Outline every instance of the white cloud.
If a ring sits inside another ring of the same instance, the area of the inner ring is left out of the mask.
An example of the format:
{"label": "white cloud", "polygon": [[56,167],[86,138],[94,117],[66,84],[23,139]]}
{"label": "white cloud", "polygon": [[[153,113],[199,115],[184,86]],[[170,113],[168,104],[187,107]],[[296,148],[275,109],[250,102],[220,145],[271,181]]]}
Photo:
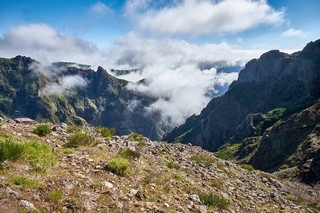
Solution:
{"label": "white cloud", "polygon": [[90,13],[100,15],[106,15],[112,13],[112,10],[107,6],[103,3],[102,2],[98,2],[96,3],[90,7]]}
{"label": "white cloud", "polygon": [[304,38],[306,37],[306,33],[300,30],[296,30],[292,28],[289,29],[285,31],[280,35],[283,37],[297,37]]}
{"label": "white cloud", "polygon": [[[133,72],[122,77],[128,80],[135,82],[141,79],[146,79],[144,84],[128,84],[129,89],[138,91],[151,96],[159,98],[159,100],[145,109],[148,111],[160,111],[163,118],[161,122],[174,126],[178,125],[184,122],[186,118],[193,114],[199,113],[204,106],[208,103],[212,96],[207,95],[219,92],[214,90],[214,86],[221,85],[219,86],[229,85],[232,81],[237,79],[238,73],[217,73],[215,67],[243,65],[247,61],[260,55],[263,51],[258,51],[240,50],[224,42],[217,44],[194,45],[182,40],[166,39],[146,39],[132,33],[119,39],[110,50],[108,57],[113,67],[118,67],[124,69],[140,68],[143,72]],[[205,70],[199,69],[202,64],[206,64],[209,66]]]}
{"label": "white cloud", "polygon": [[25,55],[36,59],[44,63],[48,63],[56,61],[65,61],[67,60],[78,63],[90,63],[93,65],[98,65],[101,61],[102,56],[97,47],[91,42],[73,36],[65,35],[56,31],[56,30],[45,24],[29,24],[25,25],[21,25],[12,28],[5,33],[2,38],[0,36],[0,55],[3,57],[13,57],[17,55]]}
{"label": "white cloud", "polygon": [[86,86],[88,82],[82,76],[78,75],[61,75],[62,73],[66,71],[67,68],[63,67],[58,67],[53,65],[45,66],[37,62],[35,62],[30,65],[29,69],[33,71],[34,73],[38,75],[42,75],[46,77],[48,81],[50,80],[51,82],[47,82],[45,86],[41,90],[42,93],[46,95],[67,95],[71,94],[74,90],[74,89],[84,87]]}
{"label": "white cloud", "polygon": [[58,78],[58,83],[50,83],[45,86],[41,91],[42,92],[46,95],[68,95],[72,93],[75,88],[79,88],[84,87],[87,85],[87,81],[85,79],[78,75],[68,75],[70,76],[66,76]]}
{"label": "white cloud", "polygon": [[215,1],[209,0],[188,0],[174,1],[174,4],[159,9],[151,7],[151,1],[143,0],[128,0],[126,6],[126,12],[135,23],[138,28],[152,33],[158,35],[185,35],[196,36],[221,33],[234,33],[243,31],[257,26],[263,24],[268,24],[275,25],[283,22],[284,12],[283,10],[277,11],[270,6],[268,4],[266,0],[219,0]]}

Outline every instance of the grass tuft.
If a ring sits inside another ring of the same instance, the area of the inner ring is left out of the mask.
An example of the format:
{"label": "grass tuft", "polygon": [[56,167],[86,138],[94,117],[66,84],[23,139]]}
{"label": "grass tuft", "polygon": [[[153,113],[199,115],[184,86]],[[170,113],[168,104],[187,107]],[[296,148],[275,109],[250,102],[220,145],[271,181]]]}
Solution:
{"label": "grass tuft", "polygon": [[247,170],[252,171],[254,170],[254,167],[251,165],[247,164],[243,164],[241,165],[240,166],[240,167]]}
{"label": "grass tuft", "polygon": [[222,210],[223,209],[227,209],[229,205],[229,201],[228,200],[224,198],[219,196],[212,193],[206,194],[208,193],[201,193],[199,196],[201,202],[208,207],[214,207]]}
{"label": "grass tuft", "polygon": [[20,143],[14,142],[12,138],[5,138],[4,141],[1,141],[0,139],[0,166],[2,166],[3,162],[7,160],[12,162],[16,161],[22,157],[25,151],[25,147]]}
{"label": "grass tuft", "polygon": [[78,132],[68,137],[68,141],[64,146],[68,148],[76,148],[80,146],[93,146],[97,144],[95,139],[91,136],[84,132]]}
{"label": "grass tuft", "polygon": [[56,190],[54,190],[48,193],[47,198],[49,201],[57,202],[63,198],[64,194],[64,192],[60,189]]}
{"label": "grass tuft", "polygon": [[136,133],[133,133],[129,135],[129,140],[133,141],[142,142],[144,138],[144,136],[140,134]]}
{"label": "grass tuft", "polygon": [[34,171],[41,172],[46,172],[48,168],[54,166],[57,160],[57,159],[53,152],[51,147],[49,145],[36,141],[25,141],[23,144],[25,148],[25,155],[24,155],[27,160],[31,165],[32,166]]}
{"label": "grass tuft", "polygon": [[121,157],[117,157],[108,161],[106,166],[105,167],[106,170],[111,172],[117,175],[124,177],[127,175],[127,172],[130,167],[130,161],[129,163],[128,159]]}
{"label": "grass tuft", "polygon": [[74,133],[82,131],[81,130],[81,128],[77,125],[71,125],[73,126],[68,126],[67,129],[68,134],[69,133]]}
{"label": "grass tuft", "polygon": [[171,169],[174,169],[179,170],[180,168],[180,166],[178,162],[174,161],[171,161],[167,163],[167,167]]}
{"label": "grass tuft", "polygon": [[190,160],[196,163],[200,164],[204,164],[206,166],[216,162],[217,161],[214,157],[207,154],[201,153],[197,153],[199,154],[196,154],[192,156],[191,156]]}
{"label": "grass tuft", "polygon": [[132,149],[124,148],[126,149],[121,149],[118,154],[118,156],[125,158],[129,160],[137,159],[140,158],[141,155],[140,152],[131,150]]}
{"label": "grass tuft", "polygon": [[33,188],[43,188],[43,185],[34,180],[31,179],[25,176],[16,176],[12,178],[11,181],[13,184],[21,186],[24,188],[32,189]]}
{"label": "grass tuft", "polygon": [[34,128],[33,133],[37,134],[39,136],[45,136],[51,133],[51,127],[49,125],[45,124],[39,124],[41,125],[37,125],[35,129]]}
{"label": "grass tuft", "polygon": [[111,136],[114,136],[116,132],[115,128],[99,127],[98,126],[97,130],[101,135],[102,136],[107,140],[109,140],[113,137]]}

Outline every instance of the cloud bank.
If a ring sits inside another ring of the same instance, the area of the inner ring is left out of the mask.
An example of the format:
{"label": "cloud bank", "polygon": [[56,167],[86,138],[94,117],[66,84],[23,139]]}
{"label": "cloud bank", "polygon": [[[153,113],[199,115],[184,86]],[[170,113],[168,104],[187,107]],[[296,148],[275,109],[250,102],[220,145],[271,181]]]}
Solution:
{"label": "cloud bank", "polygon": [[238,74],[233,72],[229,73],[217,72],[216,68],[235,66],[242,66],[248,60],[261,54],[261,51],[253,51],[237,49],[238,48],[223,42],[215,44],[194,45],[182,40],[166,39],[147,39],[132,33],[121,38],[113,45],[108,54],[110,62],[115,67],[119,67],[122,69],[138,68],[144,72],[134,72],[120,77],[135,82],[145,78],[144,83],[138,84],[133,83],[128,85],[129,89],[138,91],[153,97],[160,98],[155,103],[145,109],[149,112],[160,111],[163,118],[162,122],[167,125],[175,126],[183,123],[186,118],[193,114],[201,112],[201,110],[218,91],[214,90],[214,86],[223,86],[228,85],[233,81],[237,79]]}
{"label": "cloud bank", "polygon": [[142,0],[129,0],[126,4],[126,13],[134,22],[136,27],[141,30],[149,32],[156,35],[188,35],[193,36],[208,35],[226,33],[237,33],[257,26],[263,24],[272,25],[281,24],[284,20],[284,10],[276,11],[270,6],[268,4],[266,0],[186,0],[174,1],[174,4],[163,7],[160,9],[152,7],[153,3],[152,1]]}

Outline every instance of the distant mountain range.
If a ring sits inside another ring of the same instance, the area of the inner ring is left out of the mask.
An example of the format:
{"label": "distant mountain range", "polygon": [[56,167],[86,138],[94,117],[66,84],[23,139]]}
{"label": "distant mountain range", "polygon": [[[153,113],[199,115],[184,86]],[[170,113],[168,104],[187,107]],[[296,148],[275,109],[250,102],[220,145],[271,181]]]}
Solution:
{"label": "distant mountain range", "polygon": [[251,164],[256,168],[271,172],[277,171],[280,175],[287,177],[297,177],[306,182],[313,183],[320,181],[320,40],[308,44],[302,51],[291,54],[291,55],[274,50],[264,54],[258,59],[254,59],[247,63],[244,69],[240,72],[238,80],[233,82],[225,94],[212,99],[199,115],[188,118],[184,124],[165,136],[164,140],[174,142],[191,143],[212,151],[218,151],[217,155],[223,158]]}
{"label": "distant mountain range", "polygon": [[55,63],[46,68],[38,62],[28,57],[18,56],[11,59],[0,58],[0,113],[6,116],[13,117],[27,117],[41,121],[63,122],[77,124],[89,123],[95,125],[101,125],[116,128],[117,134],[121,135],[133,132],[138,132],[152,139],[160,139],[167,130],[165,126],[159,126],[157,121],[160,119],[158,113],[146,113],[144,107],[149,105],[155,101],[155,99],[144,95],[126,88],[127,81],[118,79],[110,75],[107,71],[100,67],[95,71],[86,65],[80,65],[72,63]]}

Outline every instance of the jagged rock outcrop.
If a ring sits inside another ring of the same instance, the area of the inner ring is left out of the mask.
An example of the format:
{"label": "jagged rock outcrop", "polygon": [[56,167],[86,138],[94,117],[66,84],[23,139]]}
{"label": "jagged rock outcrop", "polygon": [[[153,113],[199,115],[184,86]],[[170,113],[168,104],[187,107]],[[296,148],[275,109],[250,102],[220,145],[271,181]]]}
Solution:
{"label": "jagged rock outcrop", "polygon": [[[95,125],[102,125],[116,128],[119,134],[128,134],[131,132],[137,132],[154,139],[160,139],[167,127],[162,126],[158,122],[160,116],[156,113],[146,113],[144,108],[155,101],[155,99],[125,88],[128,82],[111,76],[107,71],[100,67],[95,71],[84,65],[76,65],[72,63],[55,63],[48,67],[43,67],[41,64],[30,58],[21,56],[10,59],[0,59],[0,113],[10,117],[28,117],[40,121],[65,122],[78,124],[89,123]],[[80,80],[81,86],[76,87]],[[70,77],[73,78],[71,82]]]}
{"label": "jagged rock outcrop", "polygon": [[[275,176],[256,170],[252,171],[244,169],[233,163],[216,158],[213,154],[197,146],[152,141],[144,137],[135,135],[123,136],[115,136],[110,139],[103,138],[96,129],[87,126],[80,129],[80,135],[85,133],[96,140],[95,145],[66,148],[66,144],[74,133],[64,126],[57,126],[53,132],[43,137],[39,137],[33,133],[34,124],[17,123],[13,120],[4,119],[1,124],[0,144],[9,140],[14,143],[24,144],[37,143],[37,146],[32,146],[33,155],[30,162],[29,156],[23,156],[17,161],[11,161],[1,162],[4,169],[0,174],[0,211],[9,211],[16,212],[37,210],[41,212],[147,212],[180,212],[191,213],[224,212],[315,212],[319,210],[320,193],[318,189],[309,186],[280,179]],[[128,163],[126,176],[117,175],[115,170],[106,169],[109,162],[120,158]],[[35,166],[46,166],[46,170],[42,172],[33,171]],[[37,147],[41,149],[41,159],[37,158]],[[49,159],[41,164],[43,158]]]}

